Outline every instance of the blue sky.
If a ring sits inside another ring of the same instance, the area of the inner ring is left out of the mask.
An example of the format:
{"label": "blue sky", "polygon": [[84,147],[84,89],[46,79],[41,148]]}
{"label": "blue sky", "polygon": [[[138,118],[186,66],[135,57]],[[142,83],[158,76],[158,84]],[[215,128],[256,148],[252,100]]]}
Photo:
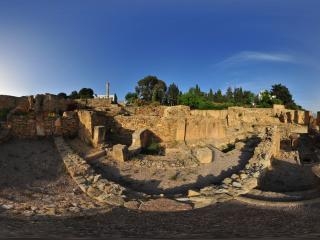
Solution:
{"label": "blue sky", "polygon": [[198,83],[203,91],[239,86],[255,92],[270,88],[272,84],[281,83],[289,88],[298,104],[314,111],[320,110],[320,59],[320,0],[153,0],[86,0],[65,1],[59,0],[0,0],[0,94],[25,95],[48,92],[53,93],[65,92],[69,94],[73,90],[78,90],[83,87],[90,87],[98,94],[103,94],[107,79],[111,84],[111,92],[116,93],[121,100],[128,91],[133,91],[137,81],[147,75],[155,75],[169,84],[175,82],[183,92]]}

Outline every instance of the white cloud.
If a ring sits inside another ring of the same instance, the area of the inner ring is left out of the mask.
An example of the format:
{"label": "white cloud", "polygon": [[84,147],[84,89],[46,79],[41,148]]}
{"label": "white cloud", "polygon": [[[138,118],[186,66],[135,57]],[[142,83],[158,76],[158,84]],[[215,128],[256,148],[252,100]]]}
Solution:
{"label": "white cloud", "polygon": [[229,57],[222,61],[215,65],[217,65],[224,66],[237,64],[240,63],[252,61],[261,61],[276,62],[291,63],[295,63],[296,61],[295,57],[292,56],[287,54],[279,53],[268,53],[264,52],[248,51],[242,51],[230,57]]}

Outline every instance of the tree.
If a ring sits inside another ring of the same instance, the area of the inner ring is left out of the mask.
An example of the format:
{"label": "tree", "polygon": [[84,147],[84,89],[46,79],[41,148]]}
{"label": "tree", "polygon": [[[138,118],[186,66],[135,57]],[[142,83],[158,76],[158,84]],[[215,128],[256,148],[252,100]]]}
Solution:
{"label": "tree", "polygon": [[167,101],[169,105],[174,106],[172,105],[176,105],[178,104],[179,90],[178,86],[173,83],[169,85],[167,92]]}
{"label": "tree", "polygon": [[131,103],[130,104],[134,102],[138,99],[138,95],[137,93],[129,92],[125,95],[125,101],[126,99],[127,103]]}
{"label": "tree", "polygon": [[163,103],[165,102],[165,98],[167,89],[166,83],[164,81],[160,80],[158,80],[158,82],[154,87],[152,90],[152,102],[156,102]]}
{"label": "tree", "polygon": [[66,99],[68,97],[66,93],[62,92],[61,92],[56,95],[60,98],[62,98]]}
{"label": "tree", "polygon": [[114,98],[112,103],[115,104],[119,103],[118,102],[118,98],[116,94],[114,94]]}
{"label": "tree", "polygon": [[223,94],[222,96],[222,92],[219,88],[216,93],[214,95],[214,101],[218,103],[221,103],[225,101]]}
{"label": "tree", "polygon": [[189,106],[193,109],[195,109],[199,108],[199,105],[202,100],[202,98],[196,95],[193,91],[189,91],[189,92],[182,94],[179,98],[179,102],[180,104]]}
{"label": "tree", "polygon": [[259,101],[259,105],[262,107],[272,107],[274,103],[275,104],[280,104],[282,103],[281,100],[277,99],[276,96],[272,95],[268,90],[263,90],[265,91],[261,91],[258,96]]}
{"label": "tree", "polygon": [[250,91],[244,91],[243,94],[243,104],[251,105],[254,104],[255,100],[255,94]]}
{"label": "tree", "polygon": [[292,106],[295,105],[294,100],[293,102],[292,96],[289,90],[286,86],[284,86],[281,84],[276,84],[272,86],[270,93],[278,99],[282,101],[284,105],[288,106]]}
{"label": "tree", "polygon": [[76,91],[72,91],[70,95],[69,94],[69,98],[74,99],[78,99],[79,97],[78,92]]}
{"label": "tree", "polygon": [[[158,93],[163,91],[164,93],[166,89],[166,83],[165,85],[164,81],[160,80],[155,76],[151,76],[149,75],[138,81],[138,84],[135,89],[138,96],[144,100],[147,101],[151,101],[153,96],[154,96],[155,99],[158,99]],[[156,91],[156,93],[153,92]],[[155,88],[156,86],[156,90]]]}
{"label": "tree", "polygon": [[208,100],[210,101],[214,101],[214,94],[212,89],[210,88],[209,92],[207,96]]}
{"label": "tree", "polygon": [[227,102],[234,102],[234,97],[233,92],[231,87],[228,87],[227,92],[226,90],[225,98]]}
{"label": "tree", "polygon": [[94,96],[93,97],[94,93],[93,90],[90,88],[82,88],[79,92],[79,98],[85,99],[89,98],[93,98]]}
{"label": "tree", "polygon": [[239,88],[235,88],[233,93],[234,103],[237,105],[241,105],[239,106],[243,105],[244,102],[243,99],[244,101],[243,96],[243,91],[241,87]]}

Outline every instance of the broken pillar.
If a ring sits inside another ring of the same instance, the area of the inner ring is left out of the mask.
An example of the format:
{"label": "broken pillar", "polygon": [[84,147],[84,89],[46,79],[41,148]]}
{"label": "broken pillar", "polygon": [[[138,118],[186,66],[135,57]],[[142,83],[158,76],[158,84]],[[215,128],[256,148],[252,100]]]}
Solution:
{"label": "broken pillar", "polygon": [[94,126],[93,139],[92,141],[94,146],[96,147],[100,144],[101,144],[105,141],[106,131],[106,127],[104,126]]}
{"label": "broken pillar", "polygon": [[294,133],[290,135],[290,139],[291,147],[293,150],[297,150],[298,146],[299,146],[299,142],[300,134]]}
{"label": "broken pillar", "polygon": [[112,154],[114,159],[120,162],[124,162],[124,161],[128,160],[128,147],[126,145],[118,144],[116,145],[114,145],[112,150]]}
{"label": "broken pillar", "polygon": [[151,138],[151,133],[148,129],[144,128],[143,128],[135,131],[132,135],[132,143],[130,147],[130,148],[134,148],[136,149],[141,148],[139,149],[143,148],[148,147],[146,146],[150,145],[152,139]]}

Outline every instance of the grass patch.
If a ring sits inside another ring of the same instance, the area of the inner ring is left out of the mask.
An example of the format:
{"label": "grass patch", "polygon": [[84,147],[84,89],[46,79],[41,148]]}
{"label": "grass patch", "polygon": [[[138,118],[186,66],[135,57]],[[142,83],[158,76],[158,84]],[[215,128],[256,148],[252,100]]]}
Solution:
{"label": "grass patch", "polygon": [[151,155],[163,155],[164,151],[164,147],[160,145],[160,144],[156,142],[152,142],[150,145],[145,148],[143,148],[141,152],[142,154]]}

